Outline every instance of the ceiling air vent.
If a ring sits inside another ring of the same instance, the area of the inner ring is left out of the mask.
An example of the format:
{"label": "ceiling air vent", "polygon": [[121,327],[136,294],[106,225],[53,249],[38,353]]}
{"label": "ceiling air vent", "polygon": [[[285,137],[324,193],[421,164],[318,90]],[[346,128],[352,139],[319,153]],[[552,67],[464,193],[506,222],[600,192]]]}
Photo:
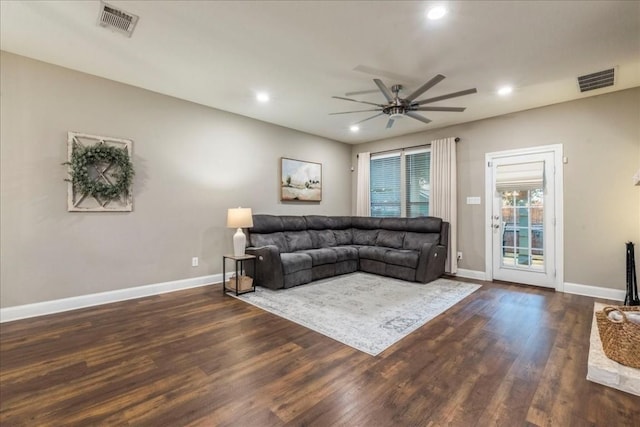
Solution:
{"label": "ceiling air vent", "polygon": [[101,1],[100,12],[98,22],[99,26],[107,27],[124,34],[130,38],[139,18],[139,17],[112,6]]}
{"label": "ceiling air vent", "polygon": [[584,92],[601,88],[612,86],[615,84],[615,68],[611,68],[605,70],[581,76],[577,78],[580,92]]}

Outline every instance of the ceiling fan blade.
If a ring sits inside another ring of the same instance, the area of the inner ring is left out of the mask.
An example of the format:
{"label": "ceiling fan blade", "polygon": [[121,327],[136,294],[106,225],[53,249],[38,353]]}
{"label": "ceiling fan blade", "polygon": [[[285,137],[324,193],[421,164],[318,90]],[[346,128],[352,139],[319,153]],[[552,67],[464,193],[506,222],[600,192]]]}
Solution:
{"label": "ceiling fan blade", "polygon": [[431,120],[416,113],[411,111],[408,111],[404,114],[407,116],[420,121],[427,124],[431,122]]}
{"label": "ceiling fan blade", "polygon": [[411,102],[412,101],[434,86],[446,78],[442,75],[437,73],[437,75],[417,89],[407,97],[406,96],[405,101]]}
{"label": "ceiling fan blade", "polygon": [[375,109],[371,109],[367,110],[363,110],[351,111],[343,112],[329,113],[329,115],[335,115],[346,114],[364,112],[379,111],[381,110]]}
{"label": "ceiling fan blade", "polygon": [[336,96],[331,97],[333,98],[343,100],[345,100],[355,102],[371,105],[377,106],[379,107],[383,107],[383,105],[381,104],[372,103],[372,102],[361,101],[349,98]]}
{"label": "ceiling fan blade", "polygon": [[363,90],[361,91],[357,91],[349,92],[345,93],[345,96],[348,97],[359,95],[363,95],[367,94],[378,93],[378,90]]}
{"label": "ceiling fan blade", "polygon": [[390,102],[394,100],[394,97],[392,93],[386,85],[379,79],[375,79],[373,80],[383,94],[387,100],[388,101]]}
{"label": "ceiling fan blade", "polygon": [[359,124],[361,123],[377,117],[383,114],[385,114],[381,112],[381,113],[375,115],[365,119],[358,122],[354,123],[354,125]]}
{"label": "ceiling fan blade", "polygon": [[394,119],[390,118],[387,123],[386,128],[388,129],[392,127],[394,123]]}
{"label": "ceiling fan blade", "polygon": [[416,108],[411,108],[410,112],[411,111],[433,111],[452,112],[462,112],[466,110],[466,107],[418,107]]}
{"label": "ceiling fan blade", "polygon": [[473,88],[440,96],[419,101],[413,104],[420,105],[436,102],[442,100],[453,98],[470,94],[477,93],[477,88]]}

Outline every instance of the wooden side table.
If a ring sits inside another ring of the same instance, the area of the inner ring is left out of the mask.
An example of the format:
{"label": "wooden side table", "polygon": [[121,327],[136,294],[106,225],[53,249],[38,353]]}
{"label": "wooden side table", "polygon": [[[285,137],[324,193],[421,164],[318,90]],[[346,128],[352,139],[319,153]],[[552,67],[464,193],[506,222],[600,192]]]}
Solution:
{"label": "wooden side table", "polygon": [[240,277],[245,271],[244,264],[245,261],[253,262],[253,270],[255,273],[256,267],[256,256],[246,254],[241,256],[229,255],[223,255],[222,259],[223,263],[223,285],[222,287],[223,295],[226,295],[227,291],[226,284],[226,264],[227,260],[232,260],[235,264],[235,291],[232,289],[227,290],[230,292],[235,292],[236,296],[246,293],[255,292],[255,279],[253,283],[250,290],[240,291],[239,287],[239,283]]}

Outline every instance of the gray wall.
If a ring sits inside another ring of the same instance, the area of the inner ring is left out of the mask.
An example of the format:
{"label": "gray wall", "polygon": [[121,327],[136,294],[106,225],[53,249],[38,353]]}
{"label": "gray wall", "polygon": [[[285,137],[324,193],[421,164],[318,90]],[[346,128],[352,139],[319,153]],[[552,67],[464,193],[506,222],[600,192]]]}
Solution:
{"label": "gray wall", "polygon": [[[356,154],[424,144],[438,138],[456,136],[462,139],[457,145],[458,175],[458,249],[465,255],[458,267],[484,272],[485,260],[484,250],[485,220],[484,158],[488,152],[561,143],[568,161],[564,166],[564,228],[565,282],[619,289],[625,288],[625,242],[634,241],[640,253],[640,186],[632,186],[632,177],[640,167],[640,88],[626,90],[431,131],[423,132],[354,146],[352,150],[352,164],[357,165]],[[467,196],[481,196],[482,205],[466,205]],[[355,173],[352,179],[352,191],[355,195]],[[355,197],[352,201],[352,212],[355,212]]]}
{"label": "gray wall", "polygon": [[[0,282],[1,306],[6,307],[193,277],[221,273],[221,255],[232,251],[232,231],[226,228],[226,212],[229,207],[251,207],[255,213],[349,215],[350,200],[350,146],[66,69],[3,52],[1,59],[1,249]],[[69,213],[66,209],[67,190],[65,161],[67,131],[134,139],[133,149],[136,177],[134,185],[134,211],[130,213]],[[323,163],[323,201],[318,204],[284,204],[279,201],[279,160],[281,156]],[[191,267],[192,256],[200,257],[200,267]]]}

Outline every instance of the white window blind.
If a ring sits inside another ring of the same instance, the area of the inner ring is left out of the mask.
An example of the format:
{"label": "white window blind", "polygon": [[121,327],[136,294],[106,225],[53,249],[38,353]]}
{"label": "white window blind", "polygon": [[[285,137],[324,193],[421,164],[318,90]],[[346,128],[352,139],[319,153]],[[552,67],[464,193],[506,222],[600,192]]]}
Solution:
{"label": "white window blind", "polygon": [[504,165],[498,165],[496,168],[496,190],[499,192],[505,191],[530,190],[543,188],[544,182],[544,162],[532,162],[528,163],[524,163]]}
{"label": "white window blind", "polygon": [[370,170],[371,206],[371,216],[378,217],[408,217],[427,216],[429,212],[429,204],[430,152],[428,148],[371,155]]}
{"label": "white window blind", "polygon": [[401,216],[401,199],[400,170],[401,162],[400,153],[387,154],[380,155],[372,155],[370,165],[371,210],[371,216],[378,217],[396,217]]}
{"label": "white window blind", "polygon": [[425,149],[405,152],[406,191],[406,217],[428,216],[429,212],[430,181],[430,152]]}

